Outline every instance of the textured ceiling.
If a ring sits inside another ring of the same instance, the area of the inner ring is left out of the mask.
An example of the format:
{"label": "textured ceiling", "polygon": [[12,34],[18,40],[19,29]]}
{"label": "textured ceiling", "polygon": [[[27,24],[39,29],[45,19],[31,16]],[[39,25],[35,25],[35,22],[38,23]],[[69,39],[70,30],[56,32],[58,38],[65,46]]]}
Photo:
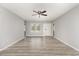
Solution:
{"label": "textured ceiling", "polygon": [[[11,3],[13,4],[9,3],[10,4],[6,3],[8,4],[5,3],[4,4],[0,4],[0,5],[9,10],[9,11],[14,13],[19,16],[25,20],[30,21],[50,21],[54,20],[58,17],[63,15],[63,14],[67,12],[77,5],[79,4],[69,3]],[[41,10],[46,10],[47,12],[45,13],[49,16],[41,16],[39,19],[38,15],[36,16],[31,16],[34,14],[33,11],[34,10],[38,10],[36,11]]]}

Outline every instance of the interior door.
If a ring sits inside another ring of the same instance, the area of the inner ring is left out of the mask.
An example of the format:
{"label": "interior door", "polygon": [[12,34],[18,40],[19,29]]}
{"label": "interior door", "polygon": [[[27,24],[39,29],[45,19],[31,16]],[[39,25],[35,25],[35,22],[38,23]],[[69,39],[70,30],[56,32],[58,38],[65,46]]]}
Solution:
{"label": "interior door", "polygon": [[43,36],[51,36],[52,34],[52,27],[51,23],[46,23],[44,24],[43,25]]}

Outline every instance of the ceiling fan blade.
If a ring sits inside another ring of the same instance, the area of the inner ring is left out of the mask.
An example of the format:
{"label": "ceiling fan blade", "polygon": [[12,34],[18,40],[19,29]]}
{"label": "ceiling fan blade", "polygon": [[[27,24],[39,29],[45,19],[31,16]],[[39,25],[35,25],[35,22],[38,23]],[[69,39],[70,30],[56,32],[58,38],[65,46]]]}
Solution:
{"label": "ceiling fan blade", "polygon": [[47,14],[46,14],[42,14],[40,15],[47,16]]}
{"label": "ceiling fan blade", "polygon": [[46,11],[45,10],[40,13],[45,13]]}
{"label": "ceiling fan blade", "polygon": [[38,13],[37,11],[33,10],[33,12]]}

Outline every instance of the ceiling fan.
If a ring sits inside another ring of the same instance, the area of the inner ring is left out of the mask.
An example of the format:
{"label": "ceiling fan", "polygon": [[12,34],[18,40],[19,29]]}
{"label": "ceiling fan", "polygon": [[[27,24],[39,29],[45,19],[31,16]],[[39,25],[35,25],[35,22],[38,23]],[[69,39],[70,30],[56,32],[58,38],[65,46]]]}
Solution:
{"label": "ceiling fan", "polygon": [[33,10],[33,12],[37,13],[32,15],[33,16],[38,15],[40,19],[40,15],[45,16],[46,16],[48,15],[44,13],[48,12],[45,10],[41,11],[37,11]]}

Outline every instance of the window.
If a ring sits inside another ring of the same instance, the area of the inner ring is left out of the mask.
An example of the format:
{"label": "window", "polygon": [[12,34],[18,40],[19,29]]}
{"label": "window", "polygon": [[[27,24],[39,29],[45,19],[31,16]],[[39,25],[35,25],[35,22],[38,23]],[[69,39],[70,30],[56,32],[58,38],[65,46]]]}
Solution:
{"label": "window", "polygon": [[32,32],[39,32],[40,30],[40,24],[34,23],[32,25]]}

